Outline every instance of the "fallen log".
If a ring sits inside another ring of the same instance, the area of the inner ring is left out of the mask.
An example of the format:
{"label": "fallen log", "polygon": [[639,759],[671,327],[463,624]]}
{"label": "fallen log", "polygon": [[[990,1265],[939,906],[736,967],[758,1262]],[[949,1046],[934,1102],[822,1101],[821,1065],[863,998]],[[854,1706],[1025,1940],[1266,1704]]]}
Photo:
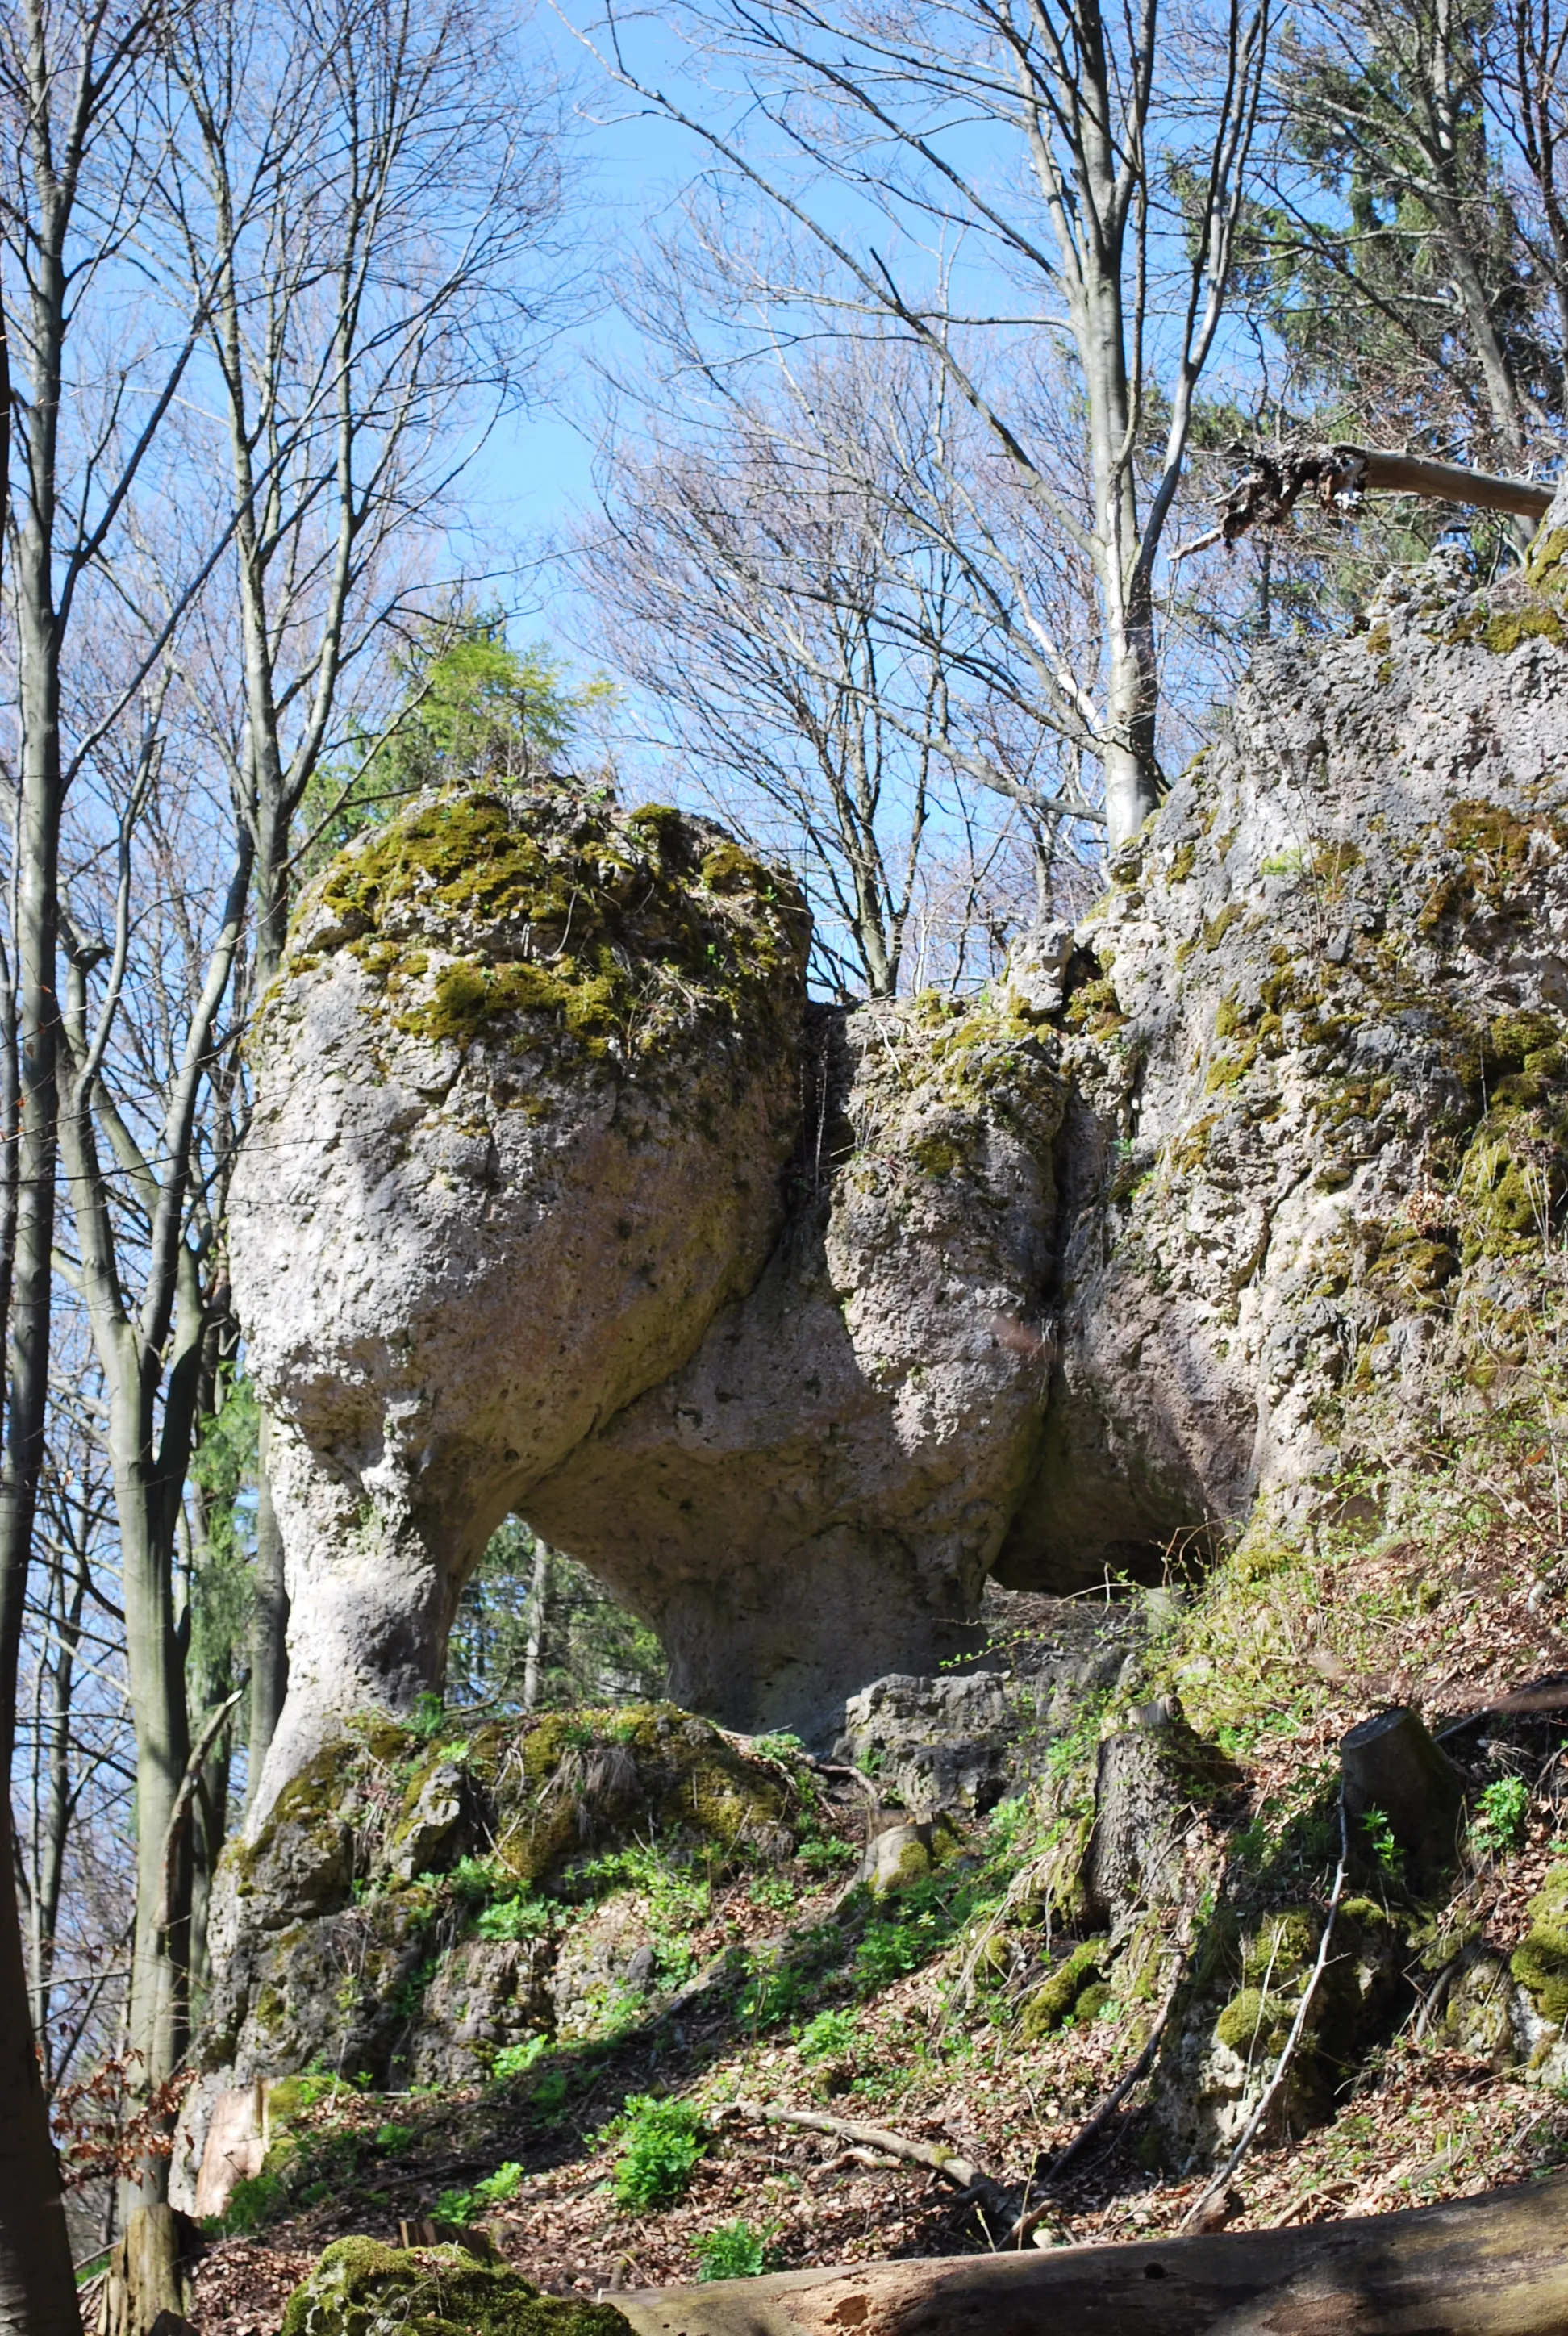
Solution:
{"label": "fallen log", "polygon": [[612,2300],[639,2336],[1562,2336],[1568,2328],[1568,2174],[1429,2208],[1305,2227],[848,2266],[676,2289],[618,2293]]}

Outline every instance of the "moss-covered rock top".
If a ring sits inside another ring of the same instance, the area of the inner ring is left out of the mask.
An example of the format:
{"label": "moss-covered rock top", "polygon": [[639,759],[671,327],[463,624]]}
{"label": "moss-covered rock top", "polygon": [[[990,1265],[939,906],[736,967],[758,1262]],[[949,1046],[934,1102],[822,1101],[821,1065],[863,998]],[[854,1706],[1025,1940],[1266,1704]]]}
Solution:
{"label": "moss-covered rock top", "polygon": [[[637,1999],[687,1977],[687,1957],[672,1927],[706,1900],[716,1878],[735,1871],[778,1872],[818,1835],[820,1796],[808,1764],[788,1749],[765,1757],[746,1752],[710,1722],[666,1703],[418,1730],[381,1718],[355,1725],[288,1782],[256,1841],[229,1847],[224,1874],[239,1934],[211,2005],[203,2047],[209,2060],[239,2060],[277,2078],[318,2063],[381,2084],[394,2073],[471,2079],[560,2028],[586,2032]],[[648,1874],[656,1868],[691,1874],[688,1886],[649,1902]],[[646,1944],[636,1988],[625,1983],[625,1968]]]}
{"label": "moss-covered rock top", "polygon": [[552,783],[524,787],[479,787],[425,795],[351,843],[301,901],[286,973],[294,979],[344,950],[369,975],[395,1028],[414,1037],[465,1047],[482,1037],[564,1037],[585,1056],[630,1062],[657,1055],[677,1035],[716,1024],[751,1037],[799,1011],[810,919],[793,879],[753,857],[714,824],[659,805],[623,813],[609,797]]}
{"label": "moss-covered rock top", "polygon": [[630,2325],[613,2306],[547,2296],[504,2264],[487,2263],[458,2244],[400,2250],[371,2238],[351,2237],[330,2244],[287,2303],[281,2336],[622,2336]]}

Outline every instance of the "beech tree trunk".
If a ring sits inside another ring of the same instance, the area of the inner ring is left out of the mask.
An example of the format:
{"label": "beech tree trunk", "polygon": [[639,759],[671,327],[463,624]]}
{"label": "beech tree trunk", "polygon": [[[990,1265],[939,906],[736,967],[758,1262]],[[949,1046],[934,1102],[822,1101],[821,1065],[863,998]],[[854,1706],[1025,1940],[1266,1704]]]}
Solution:
{"label": "beech tree trunk", "polygon": [[0,2336],[80,2336],[80,2321],[68,2230],[33,2036],[15,1901],[8,1795],[0,1795]]}
{"label": "beech tree trunk", "polygon": [[638,2336],[1563,2336],[1568,2321],[1568,2175],[1427,2209],[1301,2228],[849,2266],[614,2297]]}

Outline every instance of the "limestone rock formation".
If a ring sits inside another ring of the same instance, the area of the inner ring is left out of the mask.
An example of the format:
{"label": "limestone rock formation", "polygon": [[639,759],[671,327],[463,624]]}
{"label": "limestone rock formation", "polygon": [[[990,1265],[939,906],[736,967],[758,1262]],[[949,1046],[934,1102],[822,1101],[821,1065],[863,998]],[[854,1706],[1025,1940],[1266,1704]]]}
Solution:
{"label": "limestone rock formation", "polygon": [[[199,2146],[215,2090],[323,2065],[377,2085],[474,2082],[510,2048],[609,2024],[616,1997],[635,1997],[668,1975],[644,1950],[650,1939],[648,1900],[616,1868],[617,1854],[657,1836],[667,1856],[770,1871],[792,1854],[807,1818],[794,1768],[740,1753],[707,1721],[664,1706],[490,1724],[449,1745],[429,1744],[383,1718],[346,1732],[286,1786],[250,1841],[230,1851],[213,1923],[214,1983],[203,2026],[204,2096],[194,2102],[182,2129]],[[433,1842],[424,1823],[433,1794],[459,1804],[462,1818]],[[180,2162],[180,2196],[195,2183],[196,2164]]]}
{"label": "limestone rock formation", "polygon": [[988,1572],[1016,1587],[1069,1591],[1124,1570],[1154,1581],[1171,1553],[1249,1515],[1310,1508],[1385,1408],[1442,1370],[1504,1368],[1527,1335],[1544,1195],[1568,1182],[1562,1097],[1568,982],[1568,658],[1559,600],[1568,530],[1547,528],[1527,572],[1477,593],[1446,561],[1390,579],[1359,633],[1265,650],[1216,739],[1113,868],[1108,895],[1077,932],[1035,935],[995,994],[960,1005],[927,996],[842,1013],[804,1004],[802,910],[786,884],[704,823],[542,792],[437,797],[351,849],[309,895],[262,1033],[257,1129],[235,1195],[235,1283],[256,1374],[272,1415],[294,1616],[290,1700],[268,1776],[270,1794],[348,1708],[399,1709],[437,1680],[453,1601],[493,1523],[513,1508],[599,1574],[662,1634],[677,1698],[740,1728],[792,1727],[825,1747],[842,1728],[846,1698],[890,1674],[921,1679],[959,1652]]}
{"label": "limestone rock formation", "polygon": [[501,1519],[594,1427],[687,1358],[720,1307],[759,1273],[781,1222],[780,1173],[794,1140],[806,920],[792,887],[706,823],[656,810],[629,814],[547,788],[428,798],[353,845],[305,899],[282,979],[260,1025],[258,1108],[232,1203],[234,1285],[255,1374],[275,1424],[271,1465],[295,1612],[288,1698],[261,1798],[263,1807],[348,1711],[404,1708],[437,1680],[460,1585]]}
{"label": "limestone rock formation", "polygon": [[743,1729],[785,1726],[823,1742],[838,1732],[846,1696],[884,1674],[930,1672],[943,1657],[963,1653],[984,1581],[1033,1463],[1051,1355],[1042,1296],[1055,1211],[1053,1144],[1063,1103],[1048,1046],[1016,1014],[927,998],[819,1019],[806,1135],[784,1231],[755,1288],[724,1309],[687,1366],[612,1419],[530,1494],[526,1514],[654,1622],[671,1658],[671,1694]]}
{"label": "limestone rock formation", "polygon": [[1071,1100],[1064,1127],[1055,1372],[1038,1468],[998,1562],[1000,1580],[1061,1590],[1121,1563],[1141,1570],[1172,1536],[1266,1505],[1280,1516],[1312,1504],[1315,1485],[1353,1459],[1380,1400],[1406,1401],[1437,1372],[1505,1369],[1529,1336],[1530,1263],[1568,1169],[1563,1105],[1568,963],[1568,642],[1560,607],[1567,533],[1547,525],[1528,571],[1485,591],[1462,590],[1447,560],[1388,579],[1362,630],[1322,645],[1292,644],[1262,652],[1216,743],[1177,782],[1160,814],[1113,866],[1113,888],[1085,926],[1064,1022]]}

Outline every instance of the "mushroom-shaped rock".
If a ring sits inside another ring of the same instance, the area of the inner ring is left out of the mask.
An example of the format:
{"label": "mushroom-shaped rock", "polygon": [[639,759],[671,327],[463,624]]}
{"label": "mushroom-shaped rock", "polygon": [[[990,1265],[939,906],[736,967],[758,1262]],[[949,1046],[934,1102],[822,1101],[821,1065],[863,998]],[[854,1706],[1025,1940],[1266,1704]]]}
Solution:
{"label": "mushroom-shaped rock", "polygon": [[345,1713],[403,1708],[440,1679],[447,1630],[463,1582],[500,1520],[591,1431],[687,1360],[718,1310],[758,1277],[782,1219],[781,1173],[795,1136],[807,918],[794,886],[706,822],[657,808],[630,813],[554,785],[427,795],[353,844],[307,893],[258,1037],[258,1104],[231,1202],[233,1280],[253,1369],[273,1425],[270,1459],[292,1605],[288,1697],[257,1805],[258,1817]]}

